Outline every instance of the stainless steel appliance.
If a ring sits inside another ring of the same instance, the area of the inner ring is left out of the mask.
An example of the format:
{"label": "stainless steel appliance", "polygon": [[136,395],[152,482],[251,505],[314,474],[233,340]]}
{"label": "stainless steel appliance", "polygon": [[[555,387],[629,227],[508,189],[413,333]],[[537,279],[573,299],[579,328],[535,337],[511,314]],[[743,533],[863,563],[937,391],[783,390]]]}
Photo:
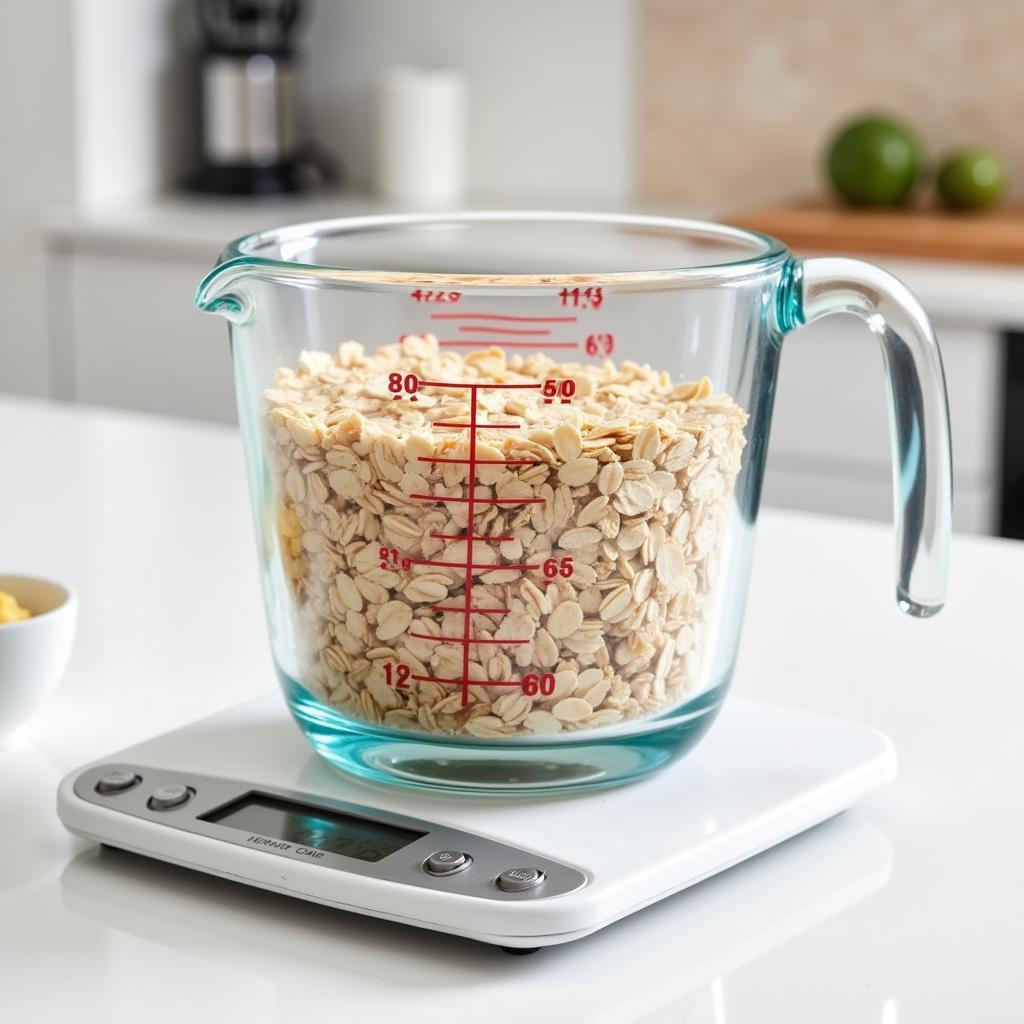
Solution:
{"label": "stainless steel appliance", "polygon": [[199,67],[200,87],[201,167],[188,184],[193,191],[220,194],[277,194],[301,191],[321,181],[334,180],[338,167],[322,148],[306,140],[299,90],[299,61],[294,44],[294,30],[304,11],[300,0],[196,0],[196,14],[203,39]]}

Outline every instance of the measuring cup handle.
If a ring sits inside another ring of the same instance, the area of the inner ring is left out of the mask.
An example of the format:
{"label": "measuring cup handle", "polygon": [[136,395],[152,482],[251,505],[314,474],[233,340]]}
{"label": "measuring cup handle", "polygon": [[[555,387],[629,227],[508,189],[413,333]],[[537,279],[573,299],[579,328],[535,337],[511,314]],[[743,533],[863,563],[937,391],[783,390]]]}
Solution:
{"label": "measuring cup handle", "polygon": [[789,306],[782,313],[793,327],[836,313],[850,313],[860,317],[880,340],[886,374],[892,440],[894,516],[897,535],[897,601],[902,610],[915,617],[928,617],[940,611],[946,598],[952,517],[952,465],[947,393],[941,355],[931,324],[919,302],[897,278],[866,262],[843,258],[813,258],[793,263]]}

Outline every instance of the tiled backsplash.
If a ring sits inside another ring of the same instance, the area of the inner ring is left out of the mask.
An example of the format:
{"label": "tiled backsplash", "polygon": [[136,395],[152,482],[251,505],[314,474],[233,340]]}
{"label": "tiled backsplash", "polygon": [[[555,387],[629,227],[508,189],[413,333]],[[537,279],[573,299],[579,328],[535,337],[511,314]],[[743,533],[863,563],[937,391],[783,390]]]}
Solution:
{"label": "tiled backsplash", "polygon": [[809,193],[821,189],[821,151],[831,130],[839,121],[865,111],[888,111],[913,125],[933,160],[949,147],[973,143],[985,145],[1004,155],[1018,195],[1024,194],[1024,133],[1020,130],[1024,101],[1024,4],[1018,0],[984,0],[972,3],[931,0],[641,0],[637,49],[638,99],[638,187],[644,197],[657,200],[744,202]]}

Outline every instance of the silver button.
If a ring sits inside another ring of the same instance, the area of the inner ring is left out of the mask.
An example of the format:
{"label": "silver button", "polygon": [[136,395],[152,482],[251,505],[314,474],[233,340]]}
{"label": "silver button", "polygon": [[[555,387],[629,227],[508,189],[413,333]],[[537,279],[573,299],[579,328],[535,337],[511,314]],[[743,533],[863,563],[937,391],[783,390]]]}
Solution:
{"label": "silver button", "polygon": [[111,769],[101,776],[94,787],[96,792],[103,795],[107,795],[122,792],[135,786],[142,779],[136,773],[128,769]]}
{"label": "silver button", "polygon": [[155,810],[168,810],[182,805],[190,800],[193,794],[190,788],[181,784],[173,784],[160,787],[152,793],[147,803],[148,808]]}
{"label": "silver button", "polygon": [[521,892],[539,885],[544,879],[544,872],[537,868],[527,867],[529,868],[515,868],[504,871],[496,878],[496,886],[504,892]]}
{"label": "silver button", "polygon": [[446,850],[436,852],[426,859],[423,866],[425,871],[434,875],[444,875],[453,874],[467,867],[471,862],[469,855],[459,851]]}

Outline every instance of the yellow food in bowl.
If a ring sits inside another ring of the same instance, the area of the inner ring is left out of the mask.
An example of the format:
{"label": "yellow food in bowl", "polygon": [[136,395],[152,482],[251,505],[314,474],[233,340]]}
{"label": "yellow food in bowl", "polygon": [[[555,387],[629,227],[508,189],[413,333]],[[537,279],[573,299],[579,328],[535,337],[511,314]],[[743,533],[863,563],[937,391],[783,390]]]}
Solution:
{"label": "yellow food in bowl", "polygon": [[27,609],[19,605],[16,598],[12,595],[8,593],[0,591],[0,624],[7,624],[23,620],[31,616],[32,613]]}

